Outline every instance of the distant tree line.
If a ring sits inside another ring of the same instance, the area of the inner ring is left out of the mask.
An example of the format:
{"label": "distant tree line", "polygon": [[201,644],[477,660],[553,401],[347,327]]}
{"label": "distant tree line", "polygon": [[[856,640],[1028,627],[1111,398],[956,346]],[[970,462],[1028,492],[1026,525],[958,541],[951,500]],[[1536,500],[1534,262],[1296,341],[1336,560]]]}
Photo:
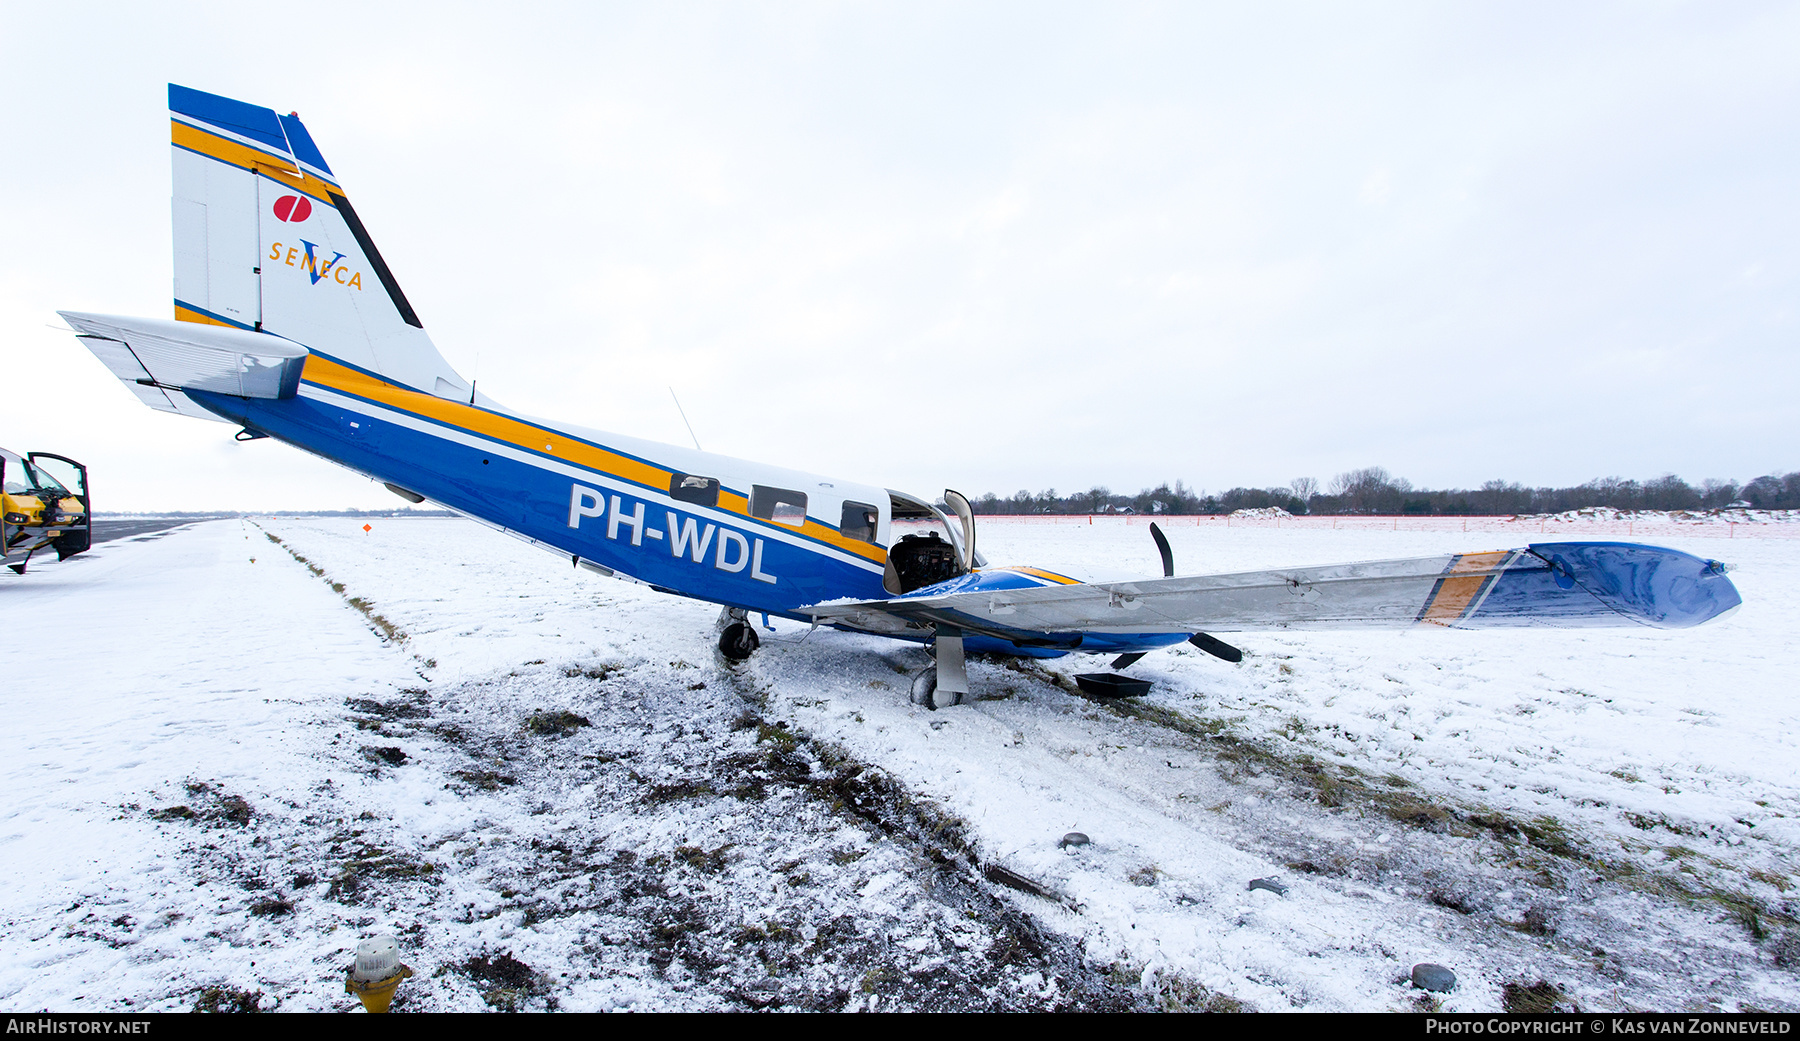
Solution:
{"label": "distant tree line", "polygon": [[1299,478],[1282,487],[1234,488],[1215,495],[1174,482],[1131,495],[1114,493],[1102,485],[1064,496],[1051,488],[1034,494],[1024,489],[1005,499],[990,492],[971,504],[980,514],[1227,514],[1243,509],[1278,507],[1294,515],[1499,515],[1555,513],[1592,507],[1611,507],[1622,511],[1718,509],[1742,503],[1756,509],[1800,509],[1800,472],[1763,476],[1740,486],[1736,481],[1708,479],[1696,486],[1670,473],[1644,482],[1613,477],[1595,479],[1571,488],[1531,487],[1494,479],[1475,489],[1424,490],[1378,466],[1338,474],[1322,489],[1314,478]]}

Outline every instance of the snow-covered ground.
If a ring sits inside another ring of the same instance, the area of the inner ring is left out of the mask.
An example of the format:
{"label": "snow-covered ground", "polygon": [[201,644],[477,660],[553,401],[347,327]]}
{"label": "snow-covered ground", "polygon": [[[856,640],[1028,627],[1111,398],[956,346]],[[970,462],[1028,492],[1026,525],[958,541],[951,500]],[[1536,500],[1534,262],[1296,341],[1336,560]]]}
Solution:
{"label": "snow-covered ground", "polygon": [[[726,670],[713,655],[715,608],[571,569],[554,557],[462,520],[217,521],[119,544],[0,583],[10,724],[1,734],[0,1000],[13,1009],[349,1008],[342,974],[358,938],[392,930],[417,977],[402,986],[399,1008],[1105,1008],[1412,1009],[1432,1000],[1403,982],[1414,962],[1449,965],[1461,978],[1444,1009],[1500,1009],[1507,986],[1540,982],[1582,1009],[1800,1008],[1795,893],[1800,786],[1788,632],[1800,606],[1800,545],[1787,539],[1699,538],[1675,546],[1732,562],[1745,607],[1693,632],[1426,632],[1246,635],[1237,667],[1181,647],[1132,666],[1157,689],[1141,701],[1101,704],[1073,693],[1069,676],[1106,667],[1097,657],[971,663],[976,704],[932,713],[906,703],[907,676],[926,662],[918,648],[779,622],[749,665]],[[1498,548],[1490,534],[1170,525],[1179,571],[1189,573]],[[980,530],[995,562],[1157,570],[1143,524],[1054,525],[990,520]]]}

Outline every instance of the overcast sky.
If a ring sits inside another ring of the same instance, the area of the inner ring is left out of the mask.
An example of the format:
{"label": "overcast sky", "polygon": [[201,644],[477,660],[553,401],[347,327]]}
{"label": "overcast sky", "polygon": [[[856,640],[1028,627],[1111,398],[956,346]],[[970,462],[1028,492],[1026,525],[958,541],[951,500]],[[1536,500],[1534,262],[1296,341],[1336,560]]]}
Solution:
{"label": "overcast sky", "polygon": [[269,441],[235,444],[231,428],[146,410],[57,323],[56,309],[170,316],[168,81],[301,115],[441,351],[484,391],[522,412],[684,444],[673,384],[705,449],[926,493],[1140,487],[1175,478],[1212,491],[1379,465],[1422,486],[1473,486],[1492,478],[1561,486],[1604,475],[1748,478],[1800,466],[1800,7],[1792,4],[749,4],[308,6],[262,10],[239,2],[206,6],[7,3],[0,7],[0,178],[0,446],[71,454],[92,465],[100,509],[398,506],[379,486]]}

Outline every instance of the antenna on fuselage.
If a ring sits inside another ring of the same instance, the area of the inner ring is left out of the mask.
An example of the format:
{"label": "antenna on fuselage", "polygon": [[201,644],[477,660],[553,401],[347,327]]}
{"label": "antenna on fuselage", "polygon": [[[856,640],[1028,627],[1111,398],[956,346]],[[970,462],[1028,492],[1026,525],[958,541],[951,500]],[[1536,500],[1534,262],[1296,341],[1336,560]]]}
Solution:
{"label": "antenna on fuselage", "polygon": [[675,404],[690,434],[690,438],[694,441],[697,450],[704,451],[701,447],[689,421],[671,385],[668,389]]}

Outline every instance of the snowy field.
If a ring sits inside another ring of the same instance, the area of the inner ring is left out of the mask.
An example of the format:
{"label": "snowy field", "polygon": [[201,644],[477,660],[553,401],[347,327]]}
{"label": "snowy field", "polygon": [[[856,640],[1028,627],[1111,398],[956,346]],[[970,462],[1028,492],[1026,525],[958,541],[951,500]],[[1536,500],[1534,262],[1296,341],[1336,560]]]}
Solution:
{"label": "snowy field", "polygon": [[[1068,677],[1106,667],[1102,658],[971,662],[976,704],[932,713],[906,703],[908,676],[927,661],[918,648],[779,622],[750,664],[727,670],[713,654],[715,608],[572,569],[562,560],[463,520],[216,521],[119,543],[0,582],[9,724],[1,734],[0,1004],[16,1010],[345,1009],[348,953],[365,934],[391,930],[417,976],[402,986],[398,1009],[1032,1009],[1495,1010],[1535,999],[1586,1010],[1799,1009],[1800,721],[1789,632],[1800,613],[1800,541],[1746,536],[1658,540],[1730,564],[1746,605],[1733,616],[1690,632],[1406,632],[1227,636],[1247,652],[1236,667],[1185,648],[1149,656],[1130,671],[1157,683],[1149,698],[1108,704],[1079,697]],[[1489,532],[1170,525],[1179,573],[1196,573],[1500,548]],[[1145,526],[1105,520],[1093,525],[983,522],[981,547],[997,563],[1159,570]],[[1405,984],[1416,961],[1450,966],[1459,987],[1434,999]]]}

